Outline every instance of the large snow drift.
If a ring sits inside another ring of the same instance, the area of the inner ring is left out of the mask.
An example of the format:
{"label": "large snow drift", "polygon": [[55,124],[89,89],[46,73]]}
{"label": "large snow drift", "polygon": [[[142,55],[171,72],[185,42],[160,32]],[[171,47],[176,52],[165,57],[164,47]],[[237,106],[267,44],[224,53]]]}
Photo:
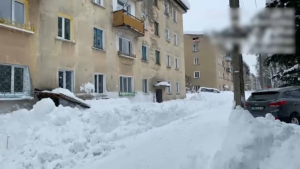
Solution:
{"label": "large snow drift", "polygon": [[77,108],[63,107],[55,107],[54,103],[49,99],[44,99],[37,103],[31,111],[21,110],[8,114],[0,116],[0,168],[5,169],[18,168],[16,169],[30,168],[37,169],[72,168],[81,163],[88,163],[93,160],[101,158],[105,156],[112,150],[118,148],[114,144],[115,141],[129,136],[144,132],[150,129],[161,126],[195,113],[203,113],[215,106],[215,99],[220,104],[227,104],[229,95],[218,95],[210,93],[202,96],[195,96],[190,100],[178,100],[166,102],[162,104],[154,103],[132,103],[127,99],[116,99],[85,101],[93,107],[88,110],[81,110]]}
{"label": "large snow drift", "polygon": [[107,169],[135,168],[162,169],[170,168],[187,169],[276,169],[299,169],[300,147],[300,127],[275,121],[273,116],[255,119],[245,110],[236,110],[232,111],[231,107],[233,98],[233,92],[190,94],[188,99],[165,102],[161,104],[153,103],[132,103],[127,99],[116,99],[88,101],[92,108],[88,110],[66,107],[55,107],[53,102],[49,99],[45,99],[37,103],[31,111],[20,110],[10,114],[0,115],[0,169],[7,169],[95,169],[101,167]]}

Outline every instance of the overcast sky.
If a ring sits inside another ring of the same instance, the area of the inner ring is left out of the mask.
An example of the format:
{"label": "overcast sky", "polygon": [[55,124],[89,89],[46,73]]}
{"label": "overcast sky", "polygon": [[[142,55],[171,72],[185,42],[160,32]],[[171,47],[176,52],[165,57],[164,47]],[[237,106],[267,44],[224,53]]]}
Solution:
{"label": "overcast sky", "polygon": [[[229,0],[189,0],[190,6],[191,4],[191,8],[184,16],[184,31],[204,31],[217,30],[221,29],[230,25],[229,10],[228,12],[229,6]],[[251,18],[260,10],[265,7],[265,0],[240,0],[241,16],[241,23],[244,24],[248,23]],[[252,73],[256,73],[254,66],[256,64],[256,60],[255,56],[251,55],[244,55],[244,60],[250,67]]]}

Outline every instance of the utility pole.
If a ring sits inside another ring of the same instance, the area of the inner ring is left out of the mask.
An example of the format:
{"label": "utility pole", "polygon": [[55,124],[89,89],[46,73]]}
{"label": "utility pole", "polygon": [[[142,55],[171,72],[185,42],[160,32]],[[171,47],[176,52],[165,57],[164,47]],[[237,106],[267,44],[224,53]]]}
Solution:
{"label": "utility pole", "polygon": [[260,64],[259,62],[260,66],[259,64],[260,68],[260,79],[261,89],[264,89],[264,84],[263,69],[263,63],[261,62],[263,62],[262,58],[262,54],[259,54],[259,58]]}
{"label": "utility pole", "polygon": [[[239,42],[235,39],[232,52],[231,54],[232,58],[233,76],[234,94],[235,106],[233,107],[239,106],[244,107],[245,97],[244,87],[243,70],[243,61],[242,56],[240,53],[240,46]],[[239,10],[238,12],[239,6],[239,0],[229,0],[229,2],[231,10],[231,14],[232,28],[234,32],[239,32]]]}

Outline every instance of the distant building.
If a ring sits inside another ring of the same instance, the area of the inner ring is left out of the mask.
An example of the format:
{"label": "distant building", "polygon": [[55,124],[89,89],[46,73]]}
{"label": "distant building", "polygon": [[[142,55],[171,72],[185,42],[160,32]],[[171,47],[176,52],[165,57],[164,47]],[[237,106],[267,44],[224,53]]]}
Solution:
{"label": "distant building", "polygon": [[184,42],[185,46],[184,50],[185,64],[185,69],[186,79],[190,79],[186,83],[188,88],[193,88],[191,89],[195,91],[202,87],[207,87],[216,88],[222,90],[233,91],[233,81],[232,74],[231,57],[221,52],[216,46],[211,43],[209,38],[198,32],[185,32],[184,37]]}

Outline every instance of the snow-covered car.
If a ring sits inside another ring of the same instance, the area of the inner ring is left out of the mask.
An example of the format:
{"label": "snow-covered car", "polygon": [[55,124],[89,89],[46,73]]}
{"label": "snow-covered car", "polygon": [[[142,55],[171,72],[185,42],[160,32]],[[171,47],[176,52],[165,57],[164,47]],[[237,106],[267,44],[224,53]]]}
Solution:
{"label": "snow-covered car", "polygon": [[200,87],[198,91],[198,93],[203,92],[209,92],[216,93],[220,93],[220,91],[219,90],[215,88],[201,87]]}

